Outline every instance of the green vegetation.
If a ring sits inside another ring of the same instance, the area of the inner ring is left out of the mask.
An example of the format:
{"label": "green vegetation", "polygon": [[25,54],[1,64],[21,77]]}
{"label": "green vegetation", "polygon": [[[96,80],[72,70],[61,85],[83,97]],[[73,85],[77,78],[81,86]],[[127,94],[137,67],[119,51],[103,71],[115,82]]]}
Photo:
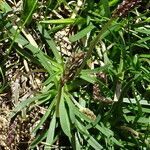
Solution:
{"label": "green vegetation", "polygon": [[150,148],[150,62],[150,15],[149,11],[150,3],[146,0],[123,0],[83,0],[70,1],[68,0],[49,0],[45,1],[29,0],[21,1],[0,1],[0,57],[1,61],[0,66],[0,133],[0,149],[20,150],[35,149],[51,150],[50,149],[98,150],[102,149],[107,150],[115,150],[138,149],[145,150]]}

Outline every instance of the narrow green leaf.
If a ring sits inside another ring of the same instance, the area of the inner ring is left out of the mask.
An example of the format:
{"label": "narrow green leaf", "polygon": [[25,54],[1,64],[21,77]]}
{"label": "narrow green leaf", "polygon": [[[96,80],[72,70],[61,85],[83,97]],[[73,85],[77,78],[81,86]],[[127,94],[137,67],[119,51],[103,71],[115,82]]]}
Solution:
{"label": "narrow green leaf", "polygon": [[99,141],[96,141],[86,129],[80,122],[76,122],[77,128],[78,126],[79,131],[83,136],[88,143],[96,150],[100,150],[104,148],[97,142]]}
{"label": "narrow green leaf", "polygon": [[[131,104],[136,104],[136,100],[133,98],[127,99],[129,98],[124,98],[123,101],[125,103],[129,103],[127,104],[133,103]],[[140,105],[150,106],[150,105],[147,100],[143,100],[145,99],[139,101]]]}
{"label": "narrow green leaf", "polygon": [[74,108],[75,107],[71,100],[67,94],[65,94],[66,103],[68,104],[69,110],[69,115],[71,120],[73,124],[75,123],[75,119]]}
{"label": "narrow green leaf", "polygon": [[13,117],[20,111],[25,107],[35,101],[41,99],[46,98],[48,96],[46,92],[45,94],[40,94],[32,98],[27,99],[18,104],[13,110],[11,114],[10,115],[11,119]]}
{"label": "narrow green leaf", "polygon": [[[139,123],[148,124],[146,125],[150,124],[150,117],[140,117],[137,122]],[[134,121],[135,120],[135,116],[127,116],[128,121]]]}
{"label": "narrow green leaf", "polygon": [[[25,47],[30,50],[33,54],[34,55],[38,58],[39,61],[46,70],[51,74],[53,73],[53,71],[57,69],[58,70],[56,67],[56,65],[59,67],[59,65],[57,65],[57,63],[49,59],[48,56],[47,56],[38,48],[32,45],[33,44],[28,42],[30,41],[28,41],[20,34],[15,38],[15,42],[22,46],[23,47]],[[15,29],[13,28],[9,30],[14,34],[15,34]],[[11,37],[12,39],[14,38],[12,37]],[[55,66],[52,65],[54,65],[55,63]]]}
{"label": "narrow green leaf", "polygon": [[61,63],[61,57],[57,48],[54,41],[53,40],[49,35],[47,31],[45,29],[44,30],[40,24],[39,23],[38,28],[39,30],[42,35],[42,37],[43,35],[46,41],[50,47],[57,61],[57,62]]}
{"label": "narrow green leaf", "polygon": [[86,21],[82,18],[69,18],[65,19],[61,19],[49,20],[40,21],[39,23],[44,24],[74,24],[83,23]]}
{"label": "narrow green leaf", "polygon": [[108,18],[111,16],[109,4],[108,0],[101,0],[101,2],[103,5],[105,13],[105,17],[109,17]]}
{"label": "narrow green leaf", "polygon": [[21,19],[22,17],[23,21],[26,21],[26,25],[29,25],[32,19],[32,16],[34,12],[38,1],[36,0],[23,0],[23,9]]}
{"label": "narrow green leaf", "polygon": [[8,5],[6,1],[2,1],[2,0],[0,2],[0,8],[2,11],[7,13],[8,12],[12,10],[12,8]]}
{"label": "narrow green leaf", "polygon": [[[146,37],[144,38],[143,38],[137,41],[136,43],[139,44],[150,41],[150,37]],[[146,47],[146,44],[145,45]],[[147,46],[148,46],[148,45],[147,44]]]}
{"label": "narrow green leaf", "polygon": [[50,105],[46,112],[41,119],[37,126],[33,129],[32,133],[35,133],[42,125],[46,120],[50,114],[53,109],[54,104],[55,102],[55,98]]}
{"label": "narrow green leaf", "polygon": [[113,136],[113,135],[112,131],[103,126],[102,128],[101,126],[97,124],[95,127],[104,135],[107,137],[109,137]]}
{"label": "narrow green leaf", "polygon": [[92,29],[96,28],[92,25],[91,25],[87,26],[87,27],[80,31],[76,34],[70,37],[69,40],[72,42],[74,42],[82,38],[88,34],[86,33],[89,33]]}
{"label": "narrow green leaf", "polygon": [[[46,142],[47,143],[50,145],[52,145],[54,138],[55,129],[56,123],[56,114],[54,113],[53,117],[50,123],[50,125],[48,131]],[[44,150],[49,150],[52,148],[48,147],[46,146],[48,145],[45,145]]]}
{"label": "narrow green leaf", "polygon": [[150,29],[148,29],[141,27],[143,28],[135,28],[134,30],[138,32],[146,34],[150,34]]}
{"label": "narrow green leaf", "polygon": [[32,149],[36,147],[39,143],[47,137],[47,131],[45,131],[39,135],[37,135],[35,139],[31,142],[30,147]]}
{"label": "narrow green leaf", "polygon": [[150,58],[150,54],[140,54],[139,57],[144,58]]}
{"label": "narrow green leaf", "polygon": [[82,74],[81,73],[80,78],[90,83],[94,84],[96,81],[96,77],[93,76],[93,77],[88,74]]}
{"label": "narrow green leaf", "polygon": [[71,134],[71,130],[70,123],[67,111],[65,105],[65,100],[63,96],[62,94],[61,97],[59,107],[59,109],[60,123],[63,131],[70,139],[72,135]]}
{"label": "narrow green leaf", "polygon": [[122,142],[117,140],[116,138],[112,137],[109,139],[115,144],[121,147],[123,147],[123,146]]}
{"label": "narrow green leaf", "polygon": [[81,141],[77,135],[76,136],[76,149],[78,150],[82,150],[81,147],[82,147],[80,141]]}
{"label": "narrow green leaf", "polygon": [[91,74],[98,73],[102,71],[107,71],[111,66],[111,64],[106,64],[108,65],[105,65],[101,67],[93,69],[83,69],[81,72],[81,74]]}

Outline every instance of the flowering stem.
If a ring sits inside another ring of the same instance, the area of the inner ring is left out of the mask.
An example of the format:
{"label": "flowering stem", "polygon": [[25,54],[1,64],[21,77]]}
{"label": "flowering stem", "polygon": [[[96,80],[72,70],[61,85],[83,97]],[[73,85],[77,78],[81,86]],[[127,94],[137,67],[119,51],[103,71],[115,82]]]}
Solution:
{"label": "flowering stem", "polygon": [[102,39],[103,32],[104,34],[108,29],[112,23],[116,18],[117,17],[114,17],[112,18],[104,25],[99,33],[96,38],[91,41],[89,48],[84,59],[82,64],[77,71],[76,76],[79,75],[79,74],[85,65],[87,61],[90,57],[94,48],[95,48],[95,46],[99,41],[100,40]]}

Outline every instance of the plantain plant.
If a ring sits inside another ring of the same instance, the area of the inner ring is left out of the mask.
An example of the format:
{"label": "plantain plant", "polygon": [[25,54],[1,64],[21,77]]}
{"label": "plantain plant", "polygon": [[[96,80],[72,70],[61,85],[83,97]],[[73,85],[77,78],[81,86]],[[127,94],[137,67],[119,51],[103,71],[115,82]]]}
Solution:
{"label": "plantain plant", "polygon": [[[147,25],[149,21],[147,9],[141,11],[141,0],[124,0],[120,5],[118,0],[86,1],[69,2],[64,0],[55,2],[49,1],[39,2],[35,0],[29,1],[23,1],[22,14],[19,21],[15,23],[7,16],[7,21],[5,27],[8,33],[7,36],[10,42],[3,66],[12,51],[16,52],[19,56],[43,70],[44,74],[44,79],[41,90],[29,98],[17,103],[11,112],[10,117],[14,126],[16,126],[16,122],[20,123],[18,117],[19,116],[24,124],[29,128],[28,149],[37,149],[38,146],[46,150],[58,148],[71,149],[136,149],[149,148],[149,135],[147,131],[149,130],[149,87],[150,79],[149,75],[150,71],[149,66],[149,26]],[[71,50],[58,48],[58,45],[62,46],[60,41],[58,42],[55,36],[59,31],[66,31],[71,46]],[[12,9],[7,2],[2,2],[2,13],[11,13]],[[11,137],[13,126],[9,127],[8,141],[14,141]],[[34,39],[31,31],[35,31],[36,35],[38,35],[38,39]],[[13,17],[20,18],[16,13]]]}

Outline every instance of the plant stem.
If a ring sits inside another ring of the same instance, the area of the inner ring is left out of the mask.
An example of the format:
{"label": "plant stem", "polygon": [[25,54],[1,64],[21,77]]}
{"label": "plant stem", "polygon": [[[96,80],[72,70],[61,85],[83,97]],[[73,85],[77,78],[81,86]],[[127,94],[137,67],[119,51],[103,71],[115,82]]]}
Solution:
{"label": "plant stem", "polygon": [[108,29],[112,23],[116,18],[114,17],[112,18],[104,25],[99,33],[96,37],[96,38],[91,41],[90,44],[89,48],[85,57],[82,64],[79,68],[76,73],[76,75],[77,77],[85,65],[87,61],[90,57],[94,48],[95,48],[95,46],[99,41],[100,40],[102,39],[103,32],[104,34]]}

